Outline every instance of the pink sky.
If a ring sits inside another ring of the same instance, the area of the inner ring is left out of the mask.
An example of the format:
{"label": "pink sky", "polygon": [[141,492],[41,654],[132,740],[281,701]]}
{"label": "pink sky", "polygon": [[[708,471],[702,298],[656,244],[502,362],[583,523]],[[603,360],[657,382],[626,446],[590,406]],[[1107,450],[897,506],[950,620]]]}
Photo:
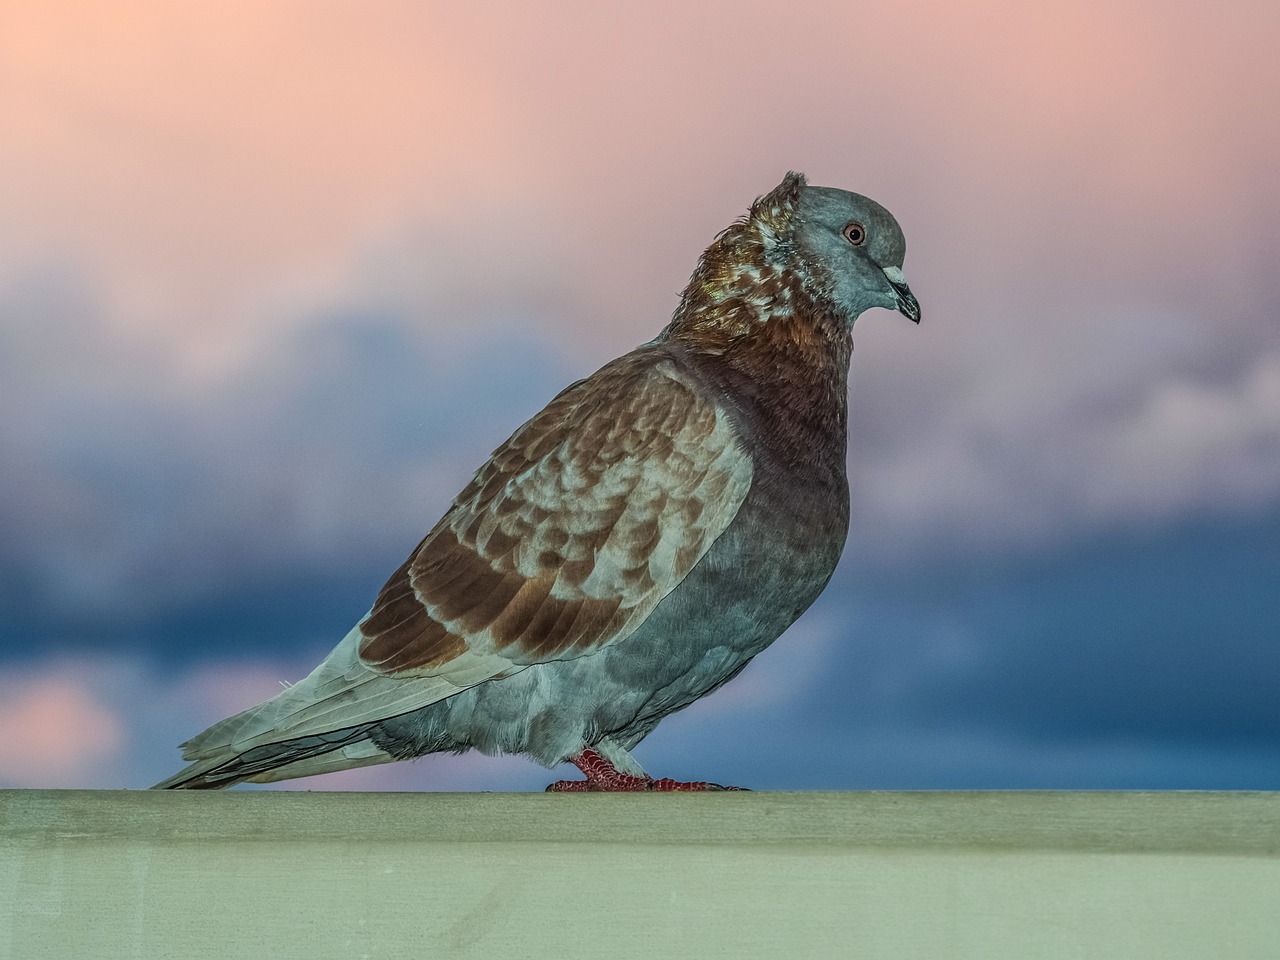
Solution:
{"label": "pink sky", "polygon": [[[1,250],[10,273],[52,257],[76,260],[100,286],[112,324],[172,343],[194,362],[248,344],[294,300],[333,297],[366,257],[411,230],[447,231],[455,258],[482,270],[496,253],[575,299],[564,323],[586,328],[619,322],[631,338],[654,330],[708,235],[793,165],[813,178],[882,197],[908,226],[913,266],[928,290],[1006,283],[1031,258],[1068,252],[1115,284],[1193,242],[1228,291],[1257,268],[1239,254],[1280,150],[1273,110],[1280,84],[1270,45],[1280,26],[1275,4],[1082,3],[1029,5],[1016,2],[792,5],[658,4],[637,8],[575,4],[87,3],[9,4],[0,19]],[[948,299],[934,296],[931,313],[948,318]],[[599,342],[614,350],[618,334],[604,330]]]}

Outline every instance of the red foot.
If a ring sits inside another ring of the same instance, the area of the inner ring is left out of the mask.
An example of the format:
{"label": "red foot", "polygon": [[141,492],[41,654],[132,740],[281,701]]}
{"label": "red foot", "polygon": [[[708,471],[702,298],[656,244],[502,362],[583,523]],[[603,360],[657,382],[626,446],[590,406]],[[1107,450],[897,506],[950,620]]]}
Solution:
{"label": "red foot", "polygon": [[647,776],[637,776],[620,772],[605,758],[591,749],[584,749],[581,754],[569,760],[586,775],[586,780],[576,781],[567,780],[555,782],[546,788],[547,792],[675,792],[738,791],[742,788],[717,784],[703,781],[681,782],[666,778],[656,780]]}

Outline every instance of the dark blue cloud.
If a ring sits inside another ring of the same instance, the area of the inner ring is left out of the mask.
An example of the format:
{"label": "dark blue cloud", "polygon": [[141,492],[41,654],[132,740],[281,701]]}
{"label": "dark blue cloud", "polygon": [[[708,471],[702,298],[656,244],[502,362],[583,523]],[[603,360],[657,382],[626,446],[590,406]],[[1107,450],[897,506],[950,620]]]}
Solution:
{"label": "dark blue cloud", "polygon": [[[365,311],[340,312],[296,326],[235,375],[204,390],[185,390],[172,371],[120,346],[103,350],[88,305],[63,334],[40,322],[75,312],[47,293],[36,310],[8,314],[0,344],[26,356],[2,391],[12,402],[0,416],[0,476],[7,482],[0,510],[0,656],[33,656],[44,650],[82,647],[144,650],[179,661],[262,643],[289,651],[345,628],[367,608],[375,590],[422,536],[492,448],[582,369],[513,322],[435,339],[411,317]],[[59,370],[100,367],[97,377],[49,379],[39,363],[53,353]]]}
{"label": "dark blue cloud", "polygon": [[[1280,596],[1276,590],[1276,571],[1280,569],[1280,512],[1245,517],[1202,519],[1167,528],[1110,535],[1038,555],[959,562],[940,568],[925,564],[891,577],[850,575],[848,601],[859,611],[866,645],[851,643],[848,666],[856,675],[875,670],[877,658],[919,664],[917,688],[898,706],[920,720],[989,728],[1040,738],[1130,738],[1188,743],[1274,744],[1280,727],[1280,643]],[[856,717],[871,712],[853,699],[846,701]]]}

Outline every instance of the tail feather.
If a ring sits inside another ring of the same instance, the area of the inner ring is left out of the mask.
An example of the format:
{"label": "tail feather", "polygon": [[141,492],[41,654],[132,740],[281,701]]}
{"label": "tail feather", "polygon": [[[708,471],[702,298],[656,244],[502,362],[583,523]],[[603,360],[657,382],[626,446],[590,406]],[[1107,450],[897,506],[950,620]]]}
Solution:
{"label": "tail feather", "polygon": [[392,760],[368,741],[367,732],[383,720],[428,706],[496,676],[525,669],[496,654],[467,654],[452,661],[448,675],[391,676],[369,668],[359,657],[360,630],[358,624],[311,674],[264,702],[218,722],[182,745],[184,759],[193,762],[155,787],[159,789],[216,789],[247,780],[263,782]]}
{"label": "tail feather", "polygon": [[316,734],[320,735],[394,717],[440,701],[498,674],[512,672],[513,663],[497,655],[467,655],[465,668],[450,676],[390,676],[371,669],[360,660],[358,651],[361,634],[357,625],[313,672],[267,701],[216,723],[182,745],[185,760],[200,760],[214,756],[243,753],[252,748]]}
{"label": "tail feather", "polygon": [[382,758],[393,759],[368,741],[367,735],[373,724],[366,725],[257,746],[240,753],[227,752],[198,760],[169,778],[155,785],[154,789],[218,789],[248,780],[265,782],[379,762]]}
{"label": "tail feather", "polygon": [[386,752],[368,740],[361,740],[330,752],[294,761],[248,778],[250,782],[263,783],[333,772],[359,767],[391,762],[401,759]]}

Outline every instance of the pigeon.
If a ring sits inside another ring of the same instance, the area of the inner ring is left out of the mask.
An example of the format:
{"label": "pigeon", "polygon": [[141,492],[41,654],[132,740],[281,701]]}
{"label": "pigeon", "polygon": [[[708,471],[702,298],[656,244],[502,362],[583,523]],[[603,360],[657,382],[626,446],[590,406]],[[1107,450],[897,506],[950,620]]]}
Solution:
{"label": "pigeon", "polygon": [[918,324],[921,310],[902,273],[905,239],[893,215],[869,197],[810,184],[794,171],[719,235],[703,254],[662,334],[567,387],[496,450],[380,592],[370,610],[311,674],[259,705],[221,721],[182,745],[187,766],[155,788],[206,789],[300,777],[448,751],[521,754],[549,768],[571,762],[586,778],[553,782],[550,792],[733,790],[713,783],[652,778],[630,752],[663,719],[727,683],[788,628],[825,588],[841,555],[848,531],[847,386],[854,319],[871,307],[893,308]]}

